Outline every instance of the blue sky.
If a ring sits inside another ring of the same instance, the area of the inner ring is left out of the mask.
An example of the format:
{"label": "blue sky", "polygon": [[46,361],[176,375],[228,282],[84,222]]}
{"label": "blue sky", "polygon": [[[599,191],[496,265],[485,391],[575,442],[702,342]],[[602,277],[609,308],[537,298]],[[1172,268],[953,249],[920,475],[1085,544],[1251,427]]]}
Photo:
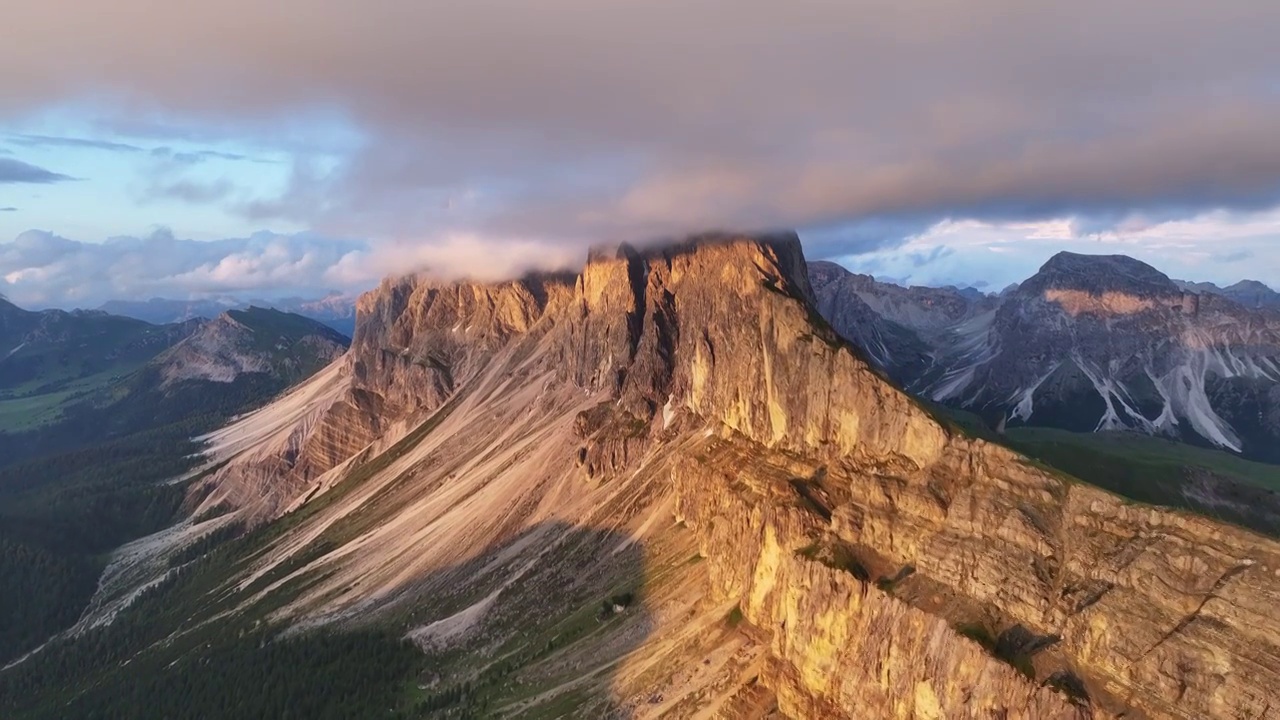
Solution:
{"label": "blue sky", "polygon": [[798,228],[811,257],[835,257],[855,269],[908,282],[1001,285],[1024,278],[1057,250],[1131,253],[1177,276],[1223,282],[1249,277],[1280,286],[1280,144],[1274,141],[1280,122],[1280,4],[1243,1],[1143,0],[1032,6],[1007,0],[830,3],[822,0],[690,0],[678,4],[635,0],[461,3],[415,0],[159,3],[149,0],[22,4],[6,20],[15,31],[0,48],[0,294],[31,305],[93,304],[108,298],[360,290],[387,273],[418,271],[495,278],[529,269],[579,265],[589,245],[670,237],[711,229]]}
{"label": "blue sky", "polygon": [[180,228],[184,237],[205,240],[248,235],[258,231],[297,232],[305,229],[305,223],[275,219],[268,228],[239,209],[257,200],[278,197],[286,190],[296,161],[323,162],[342,148],[334,139],[343,129],[327,127],[324,117],[287,139],[246,134],[202,132],[198,127],[141,124],[117,129],[108,125],[92,105],[50,108],[0,124],[0,154],[71,178],[62,182],[0,185],[0,206],[16,208],[0,216],[0,238],[13,238],[25,230],[40,229],[91,242],[113,236],[145,234],[159,228]]}

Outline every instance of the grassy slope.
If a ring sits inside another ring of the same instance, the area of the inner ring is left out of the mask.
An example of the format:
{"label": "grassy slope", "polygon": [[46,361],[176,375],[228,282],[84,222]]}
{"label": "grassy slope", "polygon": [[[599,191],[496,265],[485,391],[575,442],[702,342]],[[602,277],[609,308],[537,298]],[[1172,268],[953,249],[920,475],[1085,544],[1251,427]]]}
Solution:
{"label": "grassy slope", "polygon": [[[1135,501],[1189,510],[1280,538],[1280,466],[1248,460],[1224,451],[1195,446],[1163,438],[1125,432],[1079,433],[1059,429],[1024,427],[1010,429],[1004,437],[996,434],[979,418],[972,413],[930,404],[929,409],[967,434],[1004,445],[1078,479]],[[1212,489],[1206,502],[1205,486]]]}
{"label": "grassy slope", "polygon": [[178,336],[170,329],[127,318],[103,315],[58,313],[45,316],[34,340],[18,345],[16,338],[9,338],[16,346],[0,357],[0,432],[12,432],[41,427],[57,421],[65,405],[102,390],[133,372],[174,342]]}
{"label": "grassy slope", "polygon": [[1216,475],[1254,484],[1273,491],[1280,490],[1280,466],[1247,460],[1224,451],[1202,448],[1171,440],[1132,433],[1115,432],[1083,434],[1048,428],[1016,428],[1009,431],[1007,442],[1038,459],[1063,468],[1073,465],[1104,468],[1109,464],[1142,469],[1144,473],[1156,477],[1170,477],[1189,468],[1200,468]]}

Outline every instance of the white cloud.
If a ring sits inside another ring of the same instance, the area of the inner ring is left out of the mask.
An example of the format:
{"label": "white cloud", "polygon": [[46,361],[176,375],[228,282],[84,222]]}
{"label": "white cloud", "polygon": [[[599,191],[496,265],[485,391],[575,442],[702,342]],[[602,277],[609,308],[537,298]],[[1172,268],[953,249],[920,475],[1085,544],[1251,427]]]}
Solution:
{"label": "white cloud", "polygon": [[146,237],[115,237],[100,243],[79,242],[41,231],[27,231],[12,242],[0,244],[0,292],[19,305],[30,307],[94,307],[109,299],[189,298],[231,295],[247,297],[317,296],[331,290],[346,292],[361,291],[376,285],[383,276],[427,271],[450,277],[466,275],[485,281],[515,276],[530,270],[577,269],[585,257],[579,250],[533,239],[487,238],[469,234],[376,243],[332,239],[310,234],[282,235],[262,232],[247,238],[201,241],[178,239],[164,229]]}
{"label": "white cloud", "polygon": [[[93,307],[109,299],[188,298],[222,294],[251,293],[259,295],[315,294],[319,288],[329,287],[325,272],[348,254],[368,251],[366,243],[332,239],[306,234],[289,236],[260,233],[253,236],[205,242],[177,239],[163,229],[145,237],[115,237],[100,243],[78,242],[40,231],[28,231],[9,243],[0,243],[0,292],[21,306]],[[375,277],[353,273],[333,289],[360,289],[377,281]]]}

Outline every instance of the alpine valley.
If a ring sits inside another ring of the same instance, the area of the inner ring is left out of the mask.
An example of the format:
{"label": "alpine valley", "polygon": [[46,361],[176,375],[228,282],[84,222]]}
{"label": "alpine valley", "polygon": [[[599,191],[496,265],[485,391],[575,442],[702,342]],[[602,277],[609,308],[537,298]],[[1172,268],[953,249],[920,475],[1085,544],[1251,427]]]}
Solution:
{"label": "alpine valley", "polygon": [[[113,361],[27,379],[6,403],[76,386],[48,427],[85,413],[103,433],[0,470],[0,490],[37,503],[5,503],[6,571],[44,579],[65,559],[67,579],[47,596],[82,599],[72,610],[7,632],[0,709],[5,718],[1280,718],[1280,551],[1275,467],[1241,457],[1276,460],[1280,321],[1273,311],[1181,285],[1131,259],[1057,255],[1035,277],[1002,295],[891,286],[807,259],[795,234],[701,236],[661,248],[594,251],[578,274],[542,274],[490,285],[396,276],[359,298],[350,349],[302,317],[253,310],[194,325],[119,324],[100,355]],[[157,409],[186,388],[215,408],[176,430],[140,467],[110,466],[111,446],[172,425],[114,426],[132,401]],[[70,510],[99,491],[148,498],[147,512],[117,506],[101,517],[145,518],[74,553],[57,545],[88,522]],[[15,359],[44,347],[40,317],[6,310],[1,347]],[[57,518],[14,515],[13,507],[61,507]],[[257,376],[271,382],[243,395],[230,389]],[[75,315],[55,322],[105,322],[109,316]]]}

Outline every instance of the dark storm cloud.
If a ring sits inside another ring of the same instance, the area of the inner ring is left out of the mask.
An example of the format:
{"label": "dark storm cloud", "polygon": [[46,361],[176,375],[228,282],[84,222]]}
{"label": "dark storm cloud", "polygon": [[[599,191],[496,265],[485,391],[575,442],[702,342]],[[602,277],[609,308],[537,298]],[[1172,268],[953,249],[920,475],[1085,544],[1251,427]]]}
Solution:
{"label": "dark storm cloud", "polygon": [[40,184],[46,184],[74,180],[71,177],[20,161],[8,158],[0,158],[0,184],[15,184],[19,183]]}
{"label": "dark storm cloud", "polygon": [[[1253,0],[1085,0],[1073,3],[1026,3],[1021,0],[832,2],[828,0],[486,0],[464,3],[412,0],[175,3],[158,0],[87,0],[77,3],[24,3],[7,18],[24,29],[0,47],[0,89],[15,114],[68,99],[110,97],[116,124],[204,127],[267,128],[318,115],[342,119],[363,139],[337,163],[301,163],[286,194],[243,205],[250,216],[288,218],[352,233],[399,236],[474,231],[496,237],[568,238],[575,243],[663,235],[710,227],[837,227],[892,217],[906,229],[945,217],[1027,218],[1077,214],[1100,227],[1132,215],[1273,206],[1280,197],[1280,98],[1274,88],[1280,73],[1280,4]],[[886,235],[848,232],[837,251],[883,246]],[[32,56],[59,57],[61,62],[31,65]]]}

